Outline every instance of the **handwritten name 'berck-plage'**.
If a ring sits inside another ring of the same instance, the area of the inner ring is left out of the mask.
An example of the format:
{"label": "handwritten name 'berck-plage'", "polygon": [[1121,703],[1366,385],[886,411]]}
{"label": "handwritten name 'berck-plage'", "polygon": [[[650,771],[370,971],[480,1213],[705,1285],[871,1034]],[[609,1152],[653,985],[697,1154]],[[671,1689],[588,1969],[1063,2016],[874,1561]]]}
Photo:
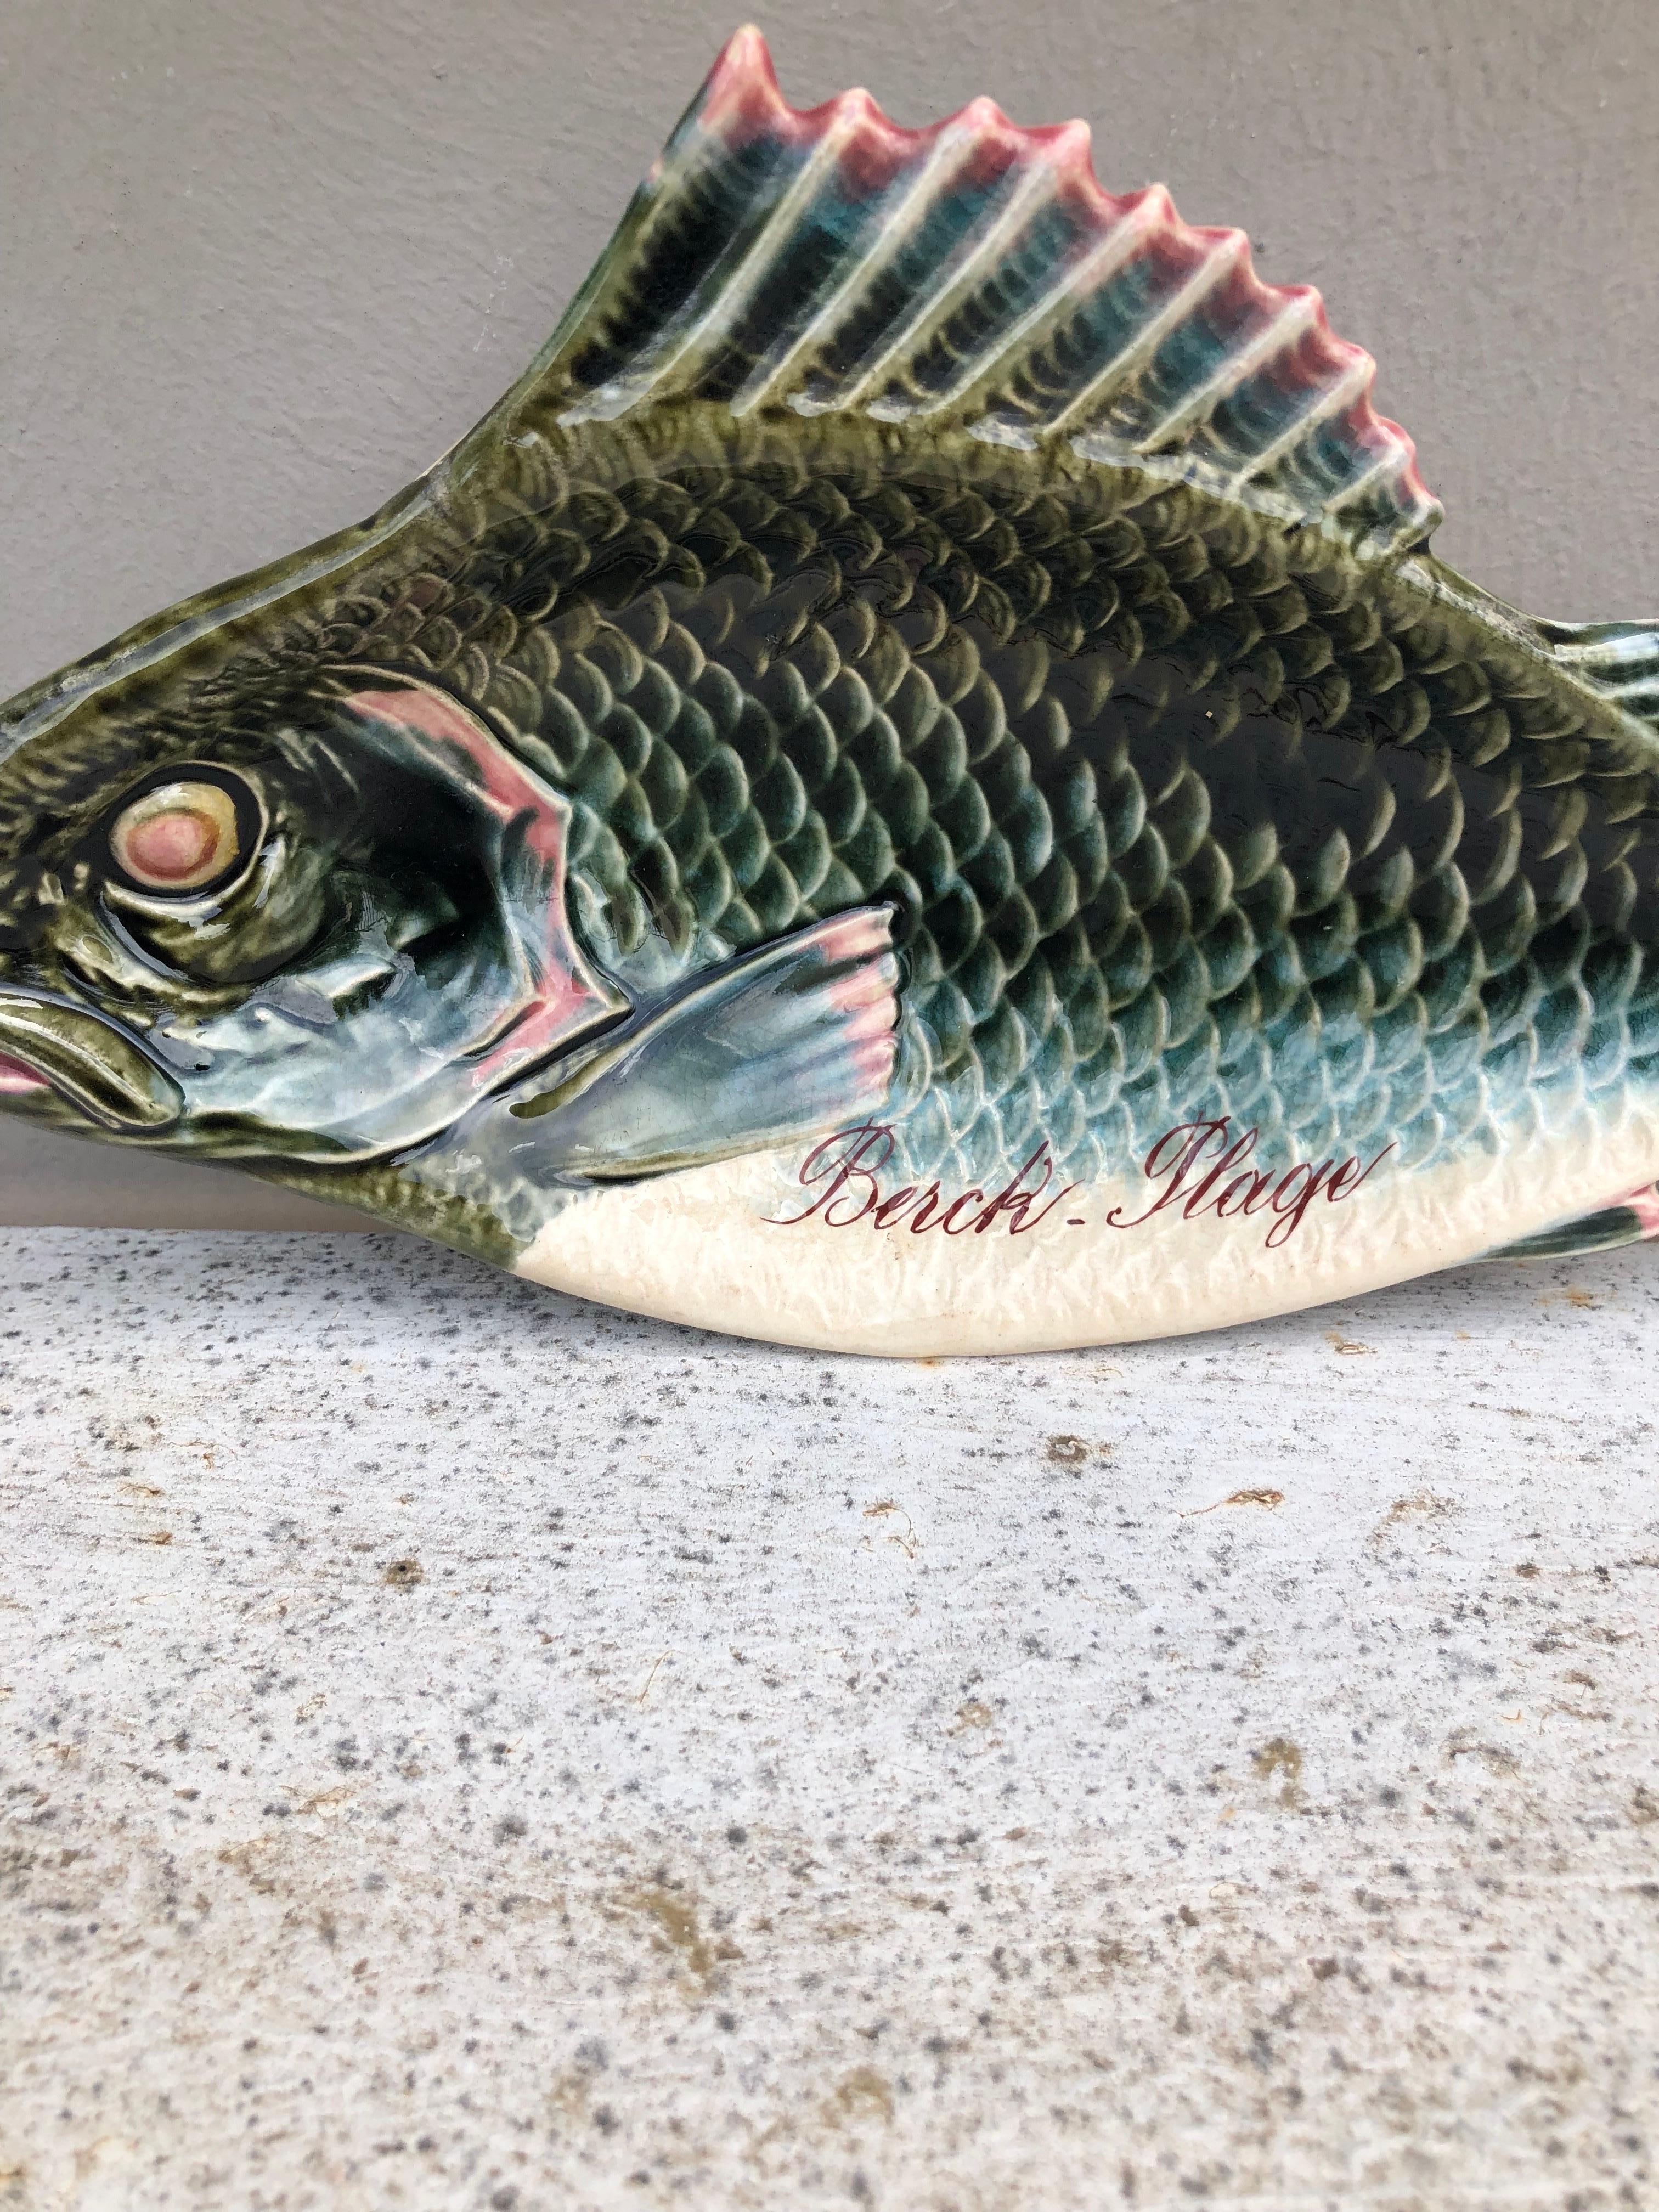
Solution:
{"label": "handwritten name 'berck-plage'", "polygon": [[[1056,1171],[1045,1139],[1006,1185],[994,1193],[974,1186],[947,1201],[939,1182],[904,1185],[884,1195],[878,1177],[896,1148],[891,1126],[866,1122],[836,1133],[811,1149],[799,1170],[798,1182],[817,1194],[800,1212],[775,1220],[772,1225],[795,1226],[812,1218],[837,1230],[866,1221],[878,1231],[902,1227],[917,1235],[936,1228],[950,1237],[1005,1228],[1010,1236],[1026,1235],[1042,1224],[1079,1186],[1069,1182],[1051,1192]],[[1297,1164],[1281,1170],[1249,1166],[1260,1137],[1254,1126],[1234,1136],[1229,1117],[1177,1124],[1158,1139],[1142,1164],[1145,1177],[1164,1186],[1140,1213],[1129,1214],[1121,1204],[1105,1216],[1108,1228],[1129,1231],[1178,1206],[1182,1220],[1272,1215],[1264,1239],[1267,1249],[1281,1249],[1301,1225],[1317,1197],[1334,1206],[1352,1196],[1395,1145],[1386,1145],[1363,1165],[1358,1156]],[[1085,1226],[1086,1216],[1066,1216],[1065,1226]]]}

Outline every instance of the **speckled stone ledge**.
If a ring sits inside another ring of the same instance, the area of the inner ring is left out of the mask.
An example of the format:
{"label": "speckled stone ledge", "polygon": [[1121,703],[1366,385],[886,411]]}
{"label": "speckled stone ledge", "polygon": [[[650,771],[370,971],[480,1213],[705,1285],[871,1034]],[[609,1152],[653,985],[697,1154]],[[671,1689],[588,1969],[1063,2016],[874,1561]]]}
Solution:
{"label": "speckled stone ledge", "polygon": [[1591,2212],[1654,2203],[1649,2138],[1659,2103],[1659,1443],[1653,1424],[1659,1269],[1653,1254],[1468,1273],[1211,1340],[979,1364],[881,1364],[770,1351],[586,1308],[410,1241],[29,1231],[0,1236],[0,2205],[351,2212],[364,2209],[885,2206],[892,2212],[1044,2212],[1120,2205]]}

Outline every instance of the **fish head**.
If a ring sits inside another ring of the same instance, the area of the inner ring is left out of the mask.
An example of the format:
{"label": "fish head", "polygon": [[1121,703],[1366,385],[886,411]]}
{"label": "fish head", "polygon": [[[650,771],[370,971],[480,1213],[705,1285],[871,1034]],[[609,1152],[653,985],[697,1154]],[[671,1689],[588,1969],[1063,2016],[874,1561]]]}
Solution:
{"label": "fish head", "polygon": [[[131,684],[56,717],[12,715],[13,746],[0,760],[0,1108],[123,1141],[222,1157],[343,1164],[396,1155],[437,1135],[479,1100],[618,1018],[627,1002],[584,957],[565,914],[568,804],[514,754],[477,711],[457,696],[408,674],[313,665],[297,679],[270,669],[168,702],[164,688]],[[0,751],[11,710],[0,709]]]}

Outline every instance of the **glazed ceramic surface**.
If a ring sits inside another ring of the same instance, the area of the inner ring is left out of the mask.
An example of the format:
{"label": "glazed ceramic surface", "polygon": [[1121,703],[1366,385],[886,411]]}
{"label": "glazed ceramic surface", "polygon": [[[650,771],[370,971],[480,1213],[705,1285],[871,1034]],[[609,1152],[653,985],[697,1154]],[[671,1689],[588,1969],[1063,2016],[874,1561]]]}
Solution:
{"label": "glazed ceramic surface", "polygon": [[1200,1328],[1341,1295],[1498,1249],[1565,1249],[1644,1236],[1659,1218],[1659,637],[1651,625],[1542,623],[1496,603],[1425,550],[1437,515],[1404,433],[1371,410],[1371,361],[1331,334],[1315,293],[1261,284],[1241,234],[1188,228],[1160,187],[1116,199],[1094,181],[1084,126],[1020,130],[983,101],[927,131],[899,130],[860,92],[802,113],[783,103],[757,33],[732,40],[544,354],[477,431],[365,526],[167,613],[0,708],[0,1103],[58,1127],[241,1165],[564,1287],[658,1314],[799,1342],[892,1352],[1011,1350]]}

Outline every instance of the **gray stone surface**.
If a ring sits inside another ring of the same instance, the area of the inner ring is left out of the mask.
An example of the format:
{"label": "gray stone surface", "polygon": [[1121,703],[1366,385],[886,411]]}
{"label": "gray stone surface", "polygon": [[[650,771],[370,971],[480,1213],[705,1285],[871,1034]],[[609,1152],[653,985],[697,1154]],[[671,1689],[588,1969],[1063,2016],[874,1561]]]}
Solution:
{"label": "gray stone surface", "polygon": [[0,1257],[0,2205],[58,2208],[327,2209],[887,2206],[893,2212],[1042,2212],[1117,2205],[1592,2211],[1650,2204],[1659,2026],[1659,1516],[1652,1406],[1659,1274],[1653,1254],[1472,1273],[1212,1340],[981,1364],[884,1364],[770,1352],[589,1309],[398,1239],[10,1231]]}

